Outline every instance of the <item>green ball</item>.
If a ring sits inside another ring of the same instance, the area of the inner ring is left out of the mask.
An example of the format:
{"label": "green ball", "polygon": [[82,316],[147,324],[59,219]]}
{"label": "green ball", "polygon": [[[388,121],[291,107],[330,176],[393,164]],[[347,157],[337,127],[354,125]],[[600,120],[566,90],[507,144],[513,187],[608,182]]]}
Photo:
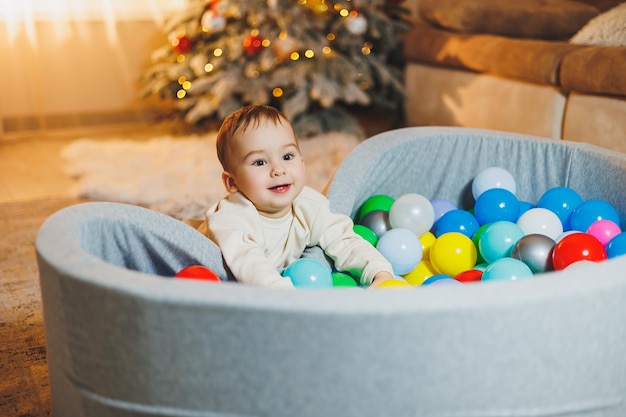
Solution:
{"label": "green ball", "polygon": [[480,252],[478,243],[479,243],[480,238],[485,230],[490,224],[490,223],[481,226],[472,237],[472,241],[474,244],[476,248],[477,252],[477,259],[476,263],[479,264],[484,263],[486,262],[482,256]]}
{"label": "green ball", "polygon": [[332,275],[333,287],[357,287],[358,285],[357,281],[349,275],[341,272],[333,272]]}
{"label": "green ball", "polygon": [[378,241],[378,237],[374,231],[366,226],[357,224],[353,226],[353,229],[355,233],[356,233],[375,247]]}
{"label": "green ball", "polygon": [[369,212],[378,210],[383,211],[389,212],[391,207],[395,201],[395,199],[387,195],[375,195],[368,198],[361,206],[358,213],[358,218],[360,219],[364,217]]}

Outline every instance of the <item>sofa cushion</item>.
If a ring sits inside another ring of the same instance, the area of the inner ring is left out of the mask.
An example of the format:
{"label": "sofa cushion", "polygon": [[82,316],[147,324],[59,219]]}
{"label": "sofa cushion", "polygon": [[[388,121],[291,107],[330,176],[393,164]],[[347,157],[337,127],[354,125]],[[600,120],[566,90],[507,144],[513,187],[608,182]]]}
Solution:
{"label": "sofa cushion", "polygon": [[541,40],[517,39],[491,35],[474,35],[453,33],[423,25],[417,25],[407,33],[403,44],[405,60],[410,61],[415,61],[467,69],[478,72],[485,73],[542,84],[558,85],[558,72],[560,61],[568,52],[585,47],[564,42],[553,42]]}
{"label": "sofa cushion", "polygon": [[626,2],[599,15],[592,19],[570,39],[570,42],[580,44],[588,44],[610,46],[626,46]]}
{"label": "sofa cushion", "polygon": [[427,22],[446,29],[466,33],[483,33],[525,38],[548,39],[567,39],[575,33],[587,22],[599,13],[599,9],[589,4],[571,0],[519,0],[515,1],[501,0],[421,0],[419,8],[420,14]]}
{"label": "sofa cushion", "polygon": [[626,59],[626,47],[587,46],[573,51],[563,57],[560,70],[560,81],[564,90],[590,93],[594,94],[626,96]]}

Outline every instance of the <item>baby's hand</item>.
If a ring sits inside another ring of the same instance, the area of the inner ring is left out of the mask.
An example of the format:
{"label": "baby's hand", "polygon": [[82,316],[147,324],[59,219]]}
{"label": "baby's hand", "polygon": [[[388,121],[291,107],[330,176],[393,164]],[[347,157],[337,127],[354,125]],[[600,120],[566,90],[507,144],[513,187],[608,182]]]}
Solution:
{"label": "baby's hand", "polygon": [[388,272],[382,271],[376,274],[372,282],[368,288],[375,288],[385,281],[394,279],[393,275]]}

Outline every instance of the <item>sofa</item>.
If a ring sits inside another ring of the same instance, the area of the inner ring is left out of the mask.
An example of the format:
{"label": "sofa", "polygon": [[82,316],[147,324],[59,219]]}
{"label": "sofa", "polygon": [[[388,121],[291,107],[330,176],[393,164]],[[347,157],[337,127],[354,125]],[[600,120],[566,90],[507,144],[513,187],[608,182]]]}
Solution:
{"label": "sofa", "polygon": [[[229,281],[218,249],[198,231],[173,218],[140,207],[116,203],[84,203],[55,212],[41,227],[36,242],[47,342],[53,417],[239,416],[301,417],[468,416],[619,417],[626,415],[626,278],[626,256],[519,280],[395,289],[307,289],[285,290],[248,286]],[[561,185],[576,189],[584,199],[602,198],[614,205],[626,225],[626,155],[596,146],[518,134],[466,128],[409,127],[380,134],[362,143],[343,161],[327,191],[333,210],[354,216],[365,200],[377,192],[395,197],[411,192],[448,199],[465,208],[471,203],[471,179],[484,168],[497,165],[509,170],[516,180],[519,198],[532,203],[548,188]],[[175,271],[198,262],[211,268],[224,280],[220,283],[173,279]]]}
{"label": "sofa", "polygon": [[414,26],[405,36],[403,45],[407,96],[404,109],[406,122],[409,126],[438,125],[472,127],[501,130],[594,144],[620,151],[626,151],[626,4],[611,0],[522,0],[518,1],[494,0],[412,0],[407,4],[411,6]]}

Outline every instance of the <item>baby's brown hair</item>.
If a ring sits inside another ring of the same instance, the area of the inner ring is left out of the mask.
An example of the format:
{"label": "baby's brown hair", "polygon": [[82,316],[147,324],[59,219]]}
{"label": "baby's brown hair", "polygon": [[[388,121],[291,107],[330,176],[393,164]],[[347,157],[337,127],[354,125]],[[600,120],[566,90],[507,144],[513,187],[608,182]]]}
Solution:
{"label": "baby's brown hair", "polygon": [[275,125],[282,124],[286,124],[292,127],[287,117],[281,111],[274,107],[266,105],[250,105],[239,109],[225,118],[218,132],[216,142],[217,156],[224,170],[229,170],[228,151],[228,146],[231,139],[239,132],[245,131],[249,126],[257,127],[262,120],[269,120]]}

